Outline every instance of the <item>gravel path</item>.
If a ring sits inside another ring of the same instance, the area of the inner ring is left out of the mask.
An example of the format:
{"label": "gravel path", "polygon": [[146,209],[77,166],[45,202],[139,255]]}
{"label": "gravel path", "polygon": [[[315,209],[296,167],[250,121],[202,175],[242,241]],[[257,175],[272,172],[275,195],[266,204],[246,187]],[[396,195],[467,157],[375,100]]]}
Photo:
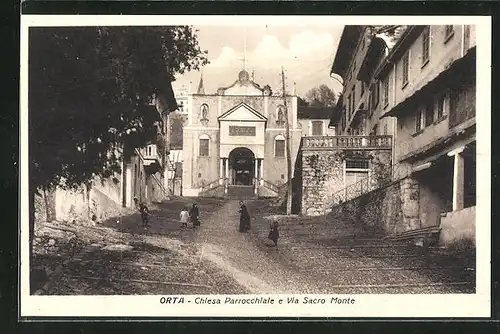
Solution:
{"label": "gravel path", "polygon": [[238,201],[229,201],[204,222],[195,241],[202,244],[202,257],[213,262],[229,273],[243,286],[251,293],[257,294],[276,293],[319,293],[313,278],[297,272],[281,263],[279,251],[273,248],[265,249],[267,247],[255,241],[252,233],[242,233],[238,232],[239,216],[238,210],[239,206]]}

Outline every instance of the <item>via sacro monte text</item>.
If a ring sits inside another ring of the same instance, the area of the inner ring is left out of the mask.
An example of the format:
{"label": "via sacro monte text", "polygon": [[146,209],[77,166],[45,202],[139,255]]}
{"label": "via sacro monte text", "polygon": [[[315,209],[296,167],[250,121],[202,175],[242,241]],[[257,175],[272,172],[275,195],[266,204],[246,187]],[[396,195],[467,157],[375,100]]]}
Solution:
{"label": "via sacro monte text", "polygon": [[338,297],[318,298],[313,296],[295,297],[286,297],[282,298],[264,297],[265,296],[243,298],[239,297],[232,297],[228,296],[220,298],[221,297],[185,297],[169,296],[169,297],[160,297],[160,304],[181,304],[190,303],[206,305],[226,304],[227,305],[239,305],[268,304],[326,304],[355,304],[355,298],[351,297],[343,297],[345,298]]}

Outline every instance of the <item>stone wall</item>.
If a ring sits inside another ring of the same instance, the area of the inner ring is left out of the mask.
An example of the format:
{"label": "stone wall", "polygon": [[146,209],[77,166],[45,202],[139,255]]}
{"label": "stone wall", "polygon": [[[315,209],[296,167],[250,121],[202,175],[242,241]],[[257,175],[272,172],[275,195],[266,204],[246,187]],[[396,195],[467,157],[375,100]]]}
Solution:
{"label": "stone wall", "polygon": [[476,206],[466,208],[459,211],[449,212],[445,214],[441,217],[441,224],[440,243],[445,246],[449,245],[460,240],[470,240],[475,244],[476,215]]}
{"label": "stone wall", "polygon": [[[82,185],[76,189],[64,189],[59,187],[51,191],[44,192],[40,189],[39,194],[35,196],[35,223],[55,220],[66,221],[91,219],[94,215],[99,220],[118,215],[125,211],[135,210],[133,200],[134,196],[144,203],[159,202],[169,197],[163,185],[163,177],[160,170],[153,175],[147,174],[144,168],[143,162],[138,155],[133,155],[128,164],[124,164],[124,172],[102,180],[97,178],[92,181],[89,189]],[[123,208],[124,203],[128,209]]]}
{"label": "stone wall", "polygon": [[83,186],[75,190],[68,190],[59,188],[54,191],[54,201],[55,219],[60,221],[85,220],[91,219],[94,215],[99,220],[103,220],[109,217],[116,216],[122,212],[123,208],[119,200],[118,201],[107,194],[108,193],[102,186],[94,185],[88,190]]}
{"label": "stone wall", "polygon": [[302,151],[302,206],[301,211],[303,215],[320,215],[325,213],[329,210],[330,197],[336,191],[341,189],[343,184],[343,162],[342,151],[328,152]]}
{"label": "stone wall", "polygon": [[381,185],[386,183],[390,176],[391,156],[391,149],[367,149],[363,150],[343,149],[330,149],[328,150],[301,150],[301,168],[302,174],[298,179],[302,182],[301,198],[299,202],[301,203],[301,213],[304,215],[321,215],[329,212],[333,203],[333,196],[339,191],[345,188],[344,179],[344,160],[347,158],[358,158],[369,159],[371,168],[370,174],[371,186],[376,189]]}
{"label": "stone wall", "polygon": [[419,208],[418,185],[414,179],[407,178],[364,194],[363,195],[332,208],[332,215],[337,218],[351,222],[365,229],[386,234],[395,234],[419,228],[420,226],[418,215],[419,215]]}

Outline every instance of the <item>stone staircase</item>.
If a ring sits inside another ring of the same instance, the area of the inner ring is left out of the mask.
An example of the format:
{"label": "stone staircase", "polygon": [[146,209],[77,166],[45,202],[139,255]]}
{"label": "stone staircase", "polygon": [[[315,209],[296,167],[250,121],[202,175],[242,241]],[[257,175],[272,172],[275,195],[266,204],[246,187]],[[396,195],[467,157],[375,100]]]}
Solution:
{"label": "stone staircase", "polygon": [[254,192],[254,186],[240,185],[229,185],[227,189],[226,199],[230,199],[247,200],[252,199],[256,199],[257,197]]}
{"label": "stone staircase", "polygon": [[[280,249],[279,254],[280,260],[299,271],[317,277],[327,292],[335,293],[475,293],[475,257],[462,255],[452,254],[437,247],[430,247],[427,251],[406,240],[387,240],[380,235],[364,232],[350,224],[332,220],[319,222],[302,217],[280,219]],[[258,219],[252,226],[253,235],[268,249],[264,244],[268,244],[269,219]]]}

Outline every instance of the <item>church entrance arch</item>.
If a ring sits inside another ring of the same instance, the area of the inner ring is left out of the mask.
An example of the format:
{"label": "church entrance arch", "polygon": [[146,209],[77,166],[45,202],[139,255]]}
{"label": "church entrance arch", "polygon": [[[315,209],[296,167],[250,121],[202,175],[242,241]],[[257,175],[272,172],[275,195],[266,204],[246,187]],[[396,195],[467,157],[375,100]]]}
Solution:
{"label": "church entrance arch", "polygon": [[244,147],[240,147],[232,150],[229,155],[228,160],[231,174],[229,180],[231,185],[253,185],[254,176],[255,168],[255,156],[253,152],[249,149]]}

